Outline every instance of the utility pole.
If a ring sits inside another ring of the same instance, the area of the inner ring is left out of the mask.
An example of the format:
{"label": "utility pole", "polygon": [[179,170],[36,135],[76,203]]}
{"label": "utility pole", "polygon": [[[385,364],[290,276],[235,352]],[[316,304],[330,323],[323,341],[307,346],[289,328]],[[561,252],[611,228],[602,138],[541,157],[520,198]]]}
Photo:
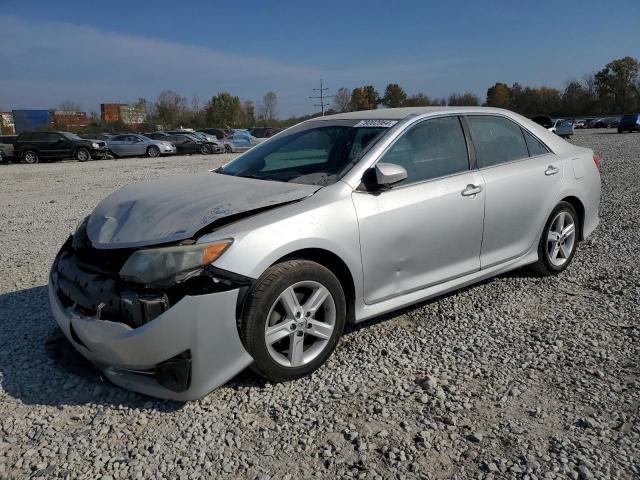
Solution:
{"label": "utility pole", "polygon": [[313,91],[318,93],[319,95],[307,97],[313,99],[320,99],[320,104],[314,104],[314,107],[320,107],[321,109],[322,116],[324,116],[325,108],[327,104],[326,99],[334,97],[331,95],[327,95],[324,93],[330,89],[323,87],[323,82],[321,78],[320,83],[320,88],[314,88]]}

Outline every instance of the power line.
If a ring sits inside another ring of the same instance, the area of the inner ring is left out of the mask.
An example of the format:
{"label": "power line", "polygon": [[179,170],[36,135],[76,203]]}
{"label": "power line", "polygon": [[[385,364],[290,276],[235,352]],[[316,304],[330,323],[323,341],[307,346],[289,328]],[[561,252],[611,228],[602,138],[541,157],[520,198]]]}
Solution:
{"label": "power line", "polygon": [[320,83],[320,88],[313,88],[312,90],[315,92],[319,92],[319,94],[315,96],[310,96],[307,98],[314,99],[320,99],[320,104],[314,104],[314,107],[320,107],[321,109],[322,116],[324,116],[325,108],[327,104],[326,99],[334,97],[334,95],[327,95],[324,93],[330,89],[323,86],[323,82],[321,78]]}

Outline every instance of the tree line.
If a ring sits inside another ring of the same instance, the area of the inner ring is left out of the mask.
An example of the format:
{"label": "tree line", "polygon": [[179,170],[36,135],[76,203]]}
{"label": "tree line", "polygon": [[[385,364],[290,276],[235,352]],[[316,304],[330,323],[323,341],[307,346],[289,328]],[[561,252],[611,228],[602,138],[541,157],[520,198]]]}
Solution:
{"label": "tree line", "polygon": [[[580,80],[574,79],[567,82],[563,90],[545,86],[536,87],[524,86],[517,82],[509,85],[500,81],[488,88],[484,101],[471,92],[453,93],[446,98],[440,97],[433,98],[422,92],[409,94],[397,83],[389,83],[381,94],[371,85],[360,86],[351,90],[345,87],[339,88],[334,95],[331,107],[325,114],[374,109],[382,107],[453,106],[486,106],[504,108],[529,116],[544,114],[552,116],[578,116],[618,114],[640,111],[640,62],[631,56],[612,61],[596,72],[584,75]],[[146,122],[140,129],[188,127],[193,128],[215,127],[245,128],[256,126],[285,127],[319,115],[319,113],[298,117],[278,119],[277,96],[272,90],[264,94],[260,101],[244,100],[228,92],[222,92],[212,97],[202,105],[195,94],[190,100],[171,90],[160,92],[155,102],[140,98],[136,105],[146,111]],[[113,131],[124,131],[131,128],[120,122],[107,125],[101,124],[97,115],[92,113],[89,130],[107,129]]]}

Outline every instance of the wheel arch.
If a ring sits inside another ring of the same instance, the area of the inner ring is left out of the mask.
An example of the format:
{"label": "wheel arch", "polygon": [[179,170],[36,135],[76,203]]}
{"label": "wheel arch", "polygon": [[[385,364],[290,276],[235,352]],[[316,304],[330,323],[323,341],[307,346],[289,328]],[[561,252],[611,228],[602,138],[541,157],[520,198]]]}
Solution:
{"label": "wheel arch", "polygon": [[560,200],[568,203],[572,205],[578,215],[579,227],[580,227],[579,231],[579,235],[578,239],[583,241],[584,237],[583,233],[584,227],[585,213],[585,209],[584,205],[581,200],[577,197],[572,195],[573,196],[566,196]]}
{"label": "wheel arch", "polygon": [[349,268],[342,258],[333,252],[320,248],[305,248],[294,251],[283,256],[276,260],[272,265],[293,259],[302,259],[315,262],[323,266],[332,272],[338,279],[343,289],[347,305],[347,322],[353,323],[355,319],[355,305],[356,289],[353,276]]}

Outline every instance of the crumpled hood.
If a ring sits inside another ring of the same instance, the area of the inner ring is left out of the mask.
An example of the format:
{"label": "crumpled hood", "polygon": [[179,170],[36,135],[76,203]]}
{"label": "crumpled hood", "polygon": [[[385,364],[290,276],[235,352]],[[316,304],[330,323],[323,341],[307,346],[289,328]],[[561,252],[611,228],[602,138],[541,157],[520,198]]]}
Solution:
{"label": "crumpled hood", "polygon": [[313,185],[306,185],[245,178],[207,172],[197,174],[174,176],[153,181],[125,186],[105,198],[90,215],[87,226],[87,234],[94,248],[109,249],[138,247],[178,241],[193,237],[196,232],[217,220],[228,216],[302,199],[316,192],[320,187]]}

